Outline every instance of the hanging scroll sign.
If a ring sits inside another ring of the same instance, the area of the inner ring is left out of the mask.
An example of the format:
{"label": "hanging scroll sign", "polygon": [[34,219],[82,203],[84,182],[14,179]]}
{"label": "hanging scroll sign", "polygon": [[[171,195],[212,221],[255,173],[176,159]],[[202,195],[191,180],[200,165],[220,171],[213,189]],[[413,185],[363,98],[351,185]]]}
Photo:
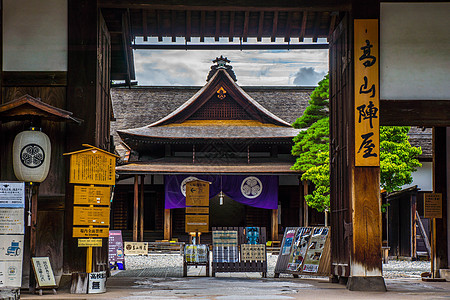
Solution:
{"label": "hanging scroll sign", "polygon": [[380,147],[379,138],[379,66],[378,43],[378,20],[374,19],[363,19],[354,21],[354,30],[355,34],[354,39],[354,58],[355,78],[354,80],[355,86],[355,166],[379,166]]}

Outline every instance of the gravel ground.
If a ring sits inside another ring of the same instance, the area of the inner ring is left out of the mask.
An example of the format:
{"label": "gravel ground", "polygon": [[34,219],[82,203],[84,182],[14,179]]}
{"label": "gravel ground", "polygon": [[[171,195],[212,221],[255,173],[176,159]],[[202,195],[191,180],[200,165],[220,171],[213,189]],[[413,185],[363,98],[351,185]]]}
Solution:
{"label": "gravel ground", "polygon": [[[125,261],[126,271],[119,272],[114,276],[141,276],[164,277],[182,277],[182,269],[183,257],[179,254],[163,254],[153,253],[146,256],[126,256]],[[388,264],[383,264],[383,276],[390,279],[413,278],[420,278],[421,273],[426,272],[430,272],[430,261],[424,261],[389,260]],[[277,261],[278,255],[268,254],[267,258],[268,262],[268,272],[267,276],[270,278],[274,276],[274,269]],[[285,274],[280,274],[280,277],[290,277],[293,275]],[[301,276],[305,278],[309,276]]]}

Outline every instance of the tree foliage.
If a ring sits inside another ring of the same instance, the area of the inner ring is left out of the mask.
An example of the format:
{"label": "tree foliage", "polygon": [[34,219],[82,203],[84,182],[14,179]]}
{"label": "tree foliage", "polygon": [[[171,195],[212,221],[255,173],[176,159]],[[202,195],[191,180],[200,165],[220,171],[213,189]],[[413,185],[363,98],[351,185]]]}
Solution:
{"label": "tree foliage", "polygon": [[295,128],[306,128],[310,126],[317,121],[324,118],[328,116],[329,104],[329,75],[327,74],[319,83],[318,87],[314,90],[310,97],[309,106],[305,110],[304,114],[295,121],[292,125]]}
{"label": "tree foliage", "polygon": [[[302,180],[309,180],[314,184],[315,188],[313,192],[305,198],[308,205],[320,211],[327,211],[330,206],[329,154],[329,131],[330,127],[328,115],[329,99],[329,81],[327,75],[311,95],[310,104],[302,116],[293,123],[294,128],[308,128],[301,131],[294,139],[294,145],[291,152],[296,158],[296,162],[290,169],[303,171]],[[416,157],[421,154],[421,149],[410,145],[408,139],[409,127],[380,127],[380,155],[381,187],[390,192],[401,189],[401,186],[413,182],[411,173],[421,166]]]}
{"label": "tree foliage", "polygon": [[408,184],[412,183],[412,177],[411,173],[417,170],[417,167],[422,167],[416,157],[422,153],[421,148],[411,146],[408,140],[408,134],[410,127],[405,126],[401,127],[397,126],[380,126],[380,182],[382,188],[389,192],[400,190],[402,185]]}

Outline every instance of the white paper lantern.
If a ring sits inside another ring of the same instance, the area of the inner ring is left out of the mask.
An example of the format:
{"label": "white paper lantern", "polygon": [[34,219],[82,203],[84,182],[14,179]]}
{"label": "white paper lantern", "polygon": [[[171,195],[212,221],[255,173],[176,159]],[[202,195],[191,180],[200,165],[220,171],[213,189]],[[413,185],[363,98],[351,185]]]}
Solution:
{"label": "white paper lantern", "polygon": [[15,138],[13,145],[13,161],[14,173],[18,180],[28,182],[40,182],[44,181],[48,174],[50,165],[51,149],[50,139],[47,135],[40,131],[36,131],[35,127],[30,129],[32,130],[20,132]]}

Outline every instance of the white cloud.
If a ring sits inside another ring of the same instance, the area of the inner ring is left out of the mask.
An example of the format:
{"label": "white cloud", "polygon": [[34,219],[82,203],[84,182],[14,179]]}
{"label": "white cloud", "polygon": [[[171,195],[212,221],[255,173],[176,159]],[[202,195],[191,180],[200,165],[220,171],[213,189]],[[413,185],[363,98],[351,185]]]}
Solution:
{"label": "white cloud", "polygon": [[[188,50],[135,50],[135,61],[136,75],[139,85],[196,85],[201,86],[205,84],[207,75],[214,59],[221,55],[229,58],[238,79],[238,84],[242,86],[251,85],[294,85],[296,77],[300,70],[312,68],[315,73],[324,74],[328,71],[328,50],[281,50],[277,51],[263,50],[250,50],[246,51],[230,50]],[[311,81],[309,81],[303,85],[310,85]],[[318,84],[319,79],[311,85]]]}

